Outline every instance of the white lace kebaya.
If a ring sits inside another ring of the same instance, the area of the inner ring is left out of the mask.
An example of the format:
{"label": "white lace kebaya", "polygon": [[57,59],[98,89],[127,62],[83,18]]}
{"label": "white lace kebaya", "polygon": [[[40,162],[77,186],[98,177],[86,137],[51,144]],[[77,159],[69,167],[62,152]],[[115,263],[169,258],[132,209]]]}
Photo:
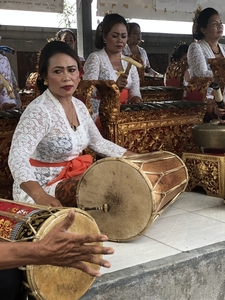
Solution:
{"label": "white lace kebaya", "polygon": [[58,182],[46,187],[47,183],[57,177],[63,167],[34,167],[30,165],[29,160],[31,158],[44,162],[58,162],[69,161],[79,156],[83,150],[87,147],[104,156],[110,156],[121,157],[127,150],[103,138],[94,123],[85,105],[79,100],[73,97],[72,102],[75,107],[78,119],[80,124],[74,132],[68,121],[64,110],[60,102],[47,89],[43,94],[31,102],[23,113],[18,124],[13,136],[8,162],[14,180],[13,189],[13,196],[14,200],[24,202],[34,203],[33,199],[26,194],[20,187],[21,182],[33,181],[37,181],[47,193],[53,196],[55,195],[55,188]]}
{"label": "white lace kebaya", "polygon": [[[208,59],[213,58],[215,58],[215,55],[212,50],[209,44],[208,44],[204,39],[197,42],[194,42],[189,46],[187,55],[190,74],[190,77],[212,77],[213,75],[212,71],[208,62]],[[223,56],[225,57],[225,45],[220,43],[218,43],[218,45]]]}
{"label": "white lace kebaya", "polygon": [[[87,59],[84,65],[84,73],[83,80],[113,80],[116,82],[118,78],[117,70],[114,70],[112,65],[106,52],[105,49],[101,49],[101,50],[91,53]],[[137,96],[141,98],[140,87],[140,81],[138,73],[136,67],[132,65],[129,74],[127,81],[128,81],[126,88],[128,91],[128,102],[132,97]],[[92,116],[93,120],[96,120],[99,110],[100,100],[93,97],[91,100],[93,114]],[[121,60],[124,70],[126,69],[128,62]],[[123,57],[123,55],[120,56]]]}

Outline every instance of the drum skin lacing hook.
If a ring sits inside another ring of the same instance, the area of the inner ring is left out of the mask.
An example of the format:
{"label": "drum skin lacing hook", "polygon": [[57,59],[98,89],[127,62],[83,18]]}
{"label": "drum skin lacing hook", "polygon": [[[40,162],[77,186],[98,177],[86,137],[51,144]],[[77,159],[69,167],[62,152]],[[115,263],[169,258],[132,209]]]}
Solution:
{"label": "drum skin lacing hook", "polygon": [[[33,233],[34,233],[34,237],[31,238],[33,238],[37,240],[41,239],[40,238],[40,236],[39,236],[37,231],[32,225],[32,220],[38,219],[41,217],[39,216],[35,216],[37,217],[32,216],[32,218],[30,217],[29,216],[25,222],[30,228]],[[48,213],[48,217],[49,215],[52,216],[53,214],[54,213],[50,210],[46,212]],[[42,218],[45,217],[45,213],[44,215],[43,213]],[[31,237],[27,238],[30,239]]]}
{"label": "drum skin lacing hook", "polygon": [[37,236],[37,232],[33,226],[31,224],[31,218],[29,217],[25,223],[28,224],[28,225],[32,231],[35,235],[35,238],[39,238]]}
{"label": "drum skin lacing hook", "polygon": [[96,210],[102,210],[104,212],[109,212],[110,210],[110,205],[105,203],[106,204],[101,205],[103,206],[97,207],[78,207],[81,209],[85,211]]}

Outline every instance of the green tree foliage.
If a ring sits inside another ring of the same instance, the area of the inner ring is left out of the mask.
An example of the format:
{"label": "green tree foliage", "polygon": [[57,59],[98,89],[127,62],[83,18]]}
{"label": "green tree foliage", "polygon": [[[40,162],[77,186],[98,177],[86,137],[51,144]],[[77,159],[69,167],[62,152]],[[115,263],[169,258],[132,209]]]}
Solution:
{"label": "green tree foliage", "polygon": [[59,27],[69,28],[73,28],[75,27],[74,24],[76,24],[76,0],[72,5],[68,0],[64,0],[63,9],[63,13],[58,15],[60,16]]}

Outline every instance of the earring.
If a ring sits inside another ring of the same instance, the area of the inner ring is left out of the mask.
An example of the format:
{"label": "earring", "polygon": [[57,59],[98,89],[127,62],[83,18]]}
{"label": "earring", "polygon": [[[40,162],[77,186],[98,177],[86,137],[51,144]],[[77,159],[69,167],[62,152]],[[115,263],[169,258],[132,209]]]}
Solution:
{"label": "earring", "polygon": [[48,81],[46,80],[44,80],[44,85],[48,86]]}
{"label": "earring", "polygon": [[106,42],[107,41],[103,40],[103,43],[106,44]]}

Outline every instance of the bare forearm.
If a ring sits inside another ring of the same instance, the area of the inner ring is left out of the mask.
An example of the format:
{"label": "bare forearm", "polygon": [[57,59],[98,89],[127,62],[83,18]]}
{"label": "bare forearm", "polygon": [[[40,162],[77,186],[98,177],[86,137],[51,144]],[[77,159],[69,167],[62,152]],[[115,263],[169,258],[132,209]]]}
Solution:
{"label": "bare forearm", "polygon": [[37,181],[29,181],[21,183],[21,189],[23,189],[37,204],[39,198],[46,194],[42,187],[40,185]]}
{"label": "bare forearm", "polygon": [[85,263],[92,263],[101,266],[110,267],[110,262],[101,258],[100,254],[113,254],[114,250],[109,247],[102,247],[102,242],[107,241],[108,240],[107,236],[100,234],[76,234],[68,231],[69,228],[73,223],[75,219],[75,210],[70,210],[70,211],[62,222],[57,224],[42,238],[38,241],[34,242],[0,242],[0,269],[7,269],[29,265],[52,265],[64,267],[71,267],[76,268],[92,276],[100,276],[99,271]]}
{"label": "bare forearm", "polygon": [[20,242],[0,242],[1,255],[0,256],[0,269],[8,269],[23,266],[30,264],[35,264],[40,263],[40,257],[38,251],[38,244],[36,243]]}
{"label": "bare forearm", "polygon": [[43,188],[42,188],[38,182],[34,181],[30,181],[26,182],[23,182],[21,185],[21,189],[22,189],[34,200],[36,204],[50,206],[57,207],[62,206],[62,205],[59,200],[52,196],[47,194]]}

